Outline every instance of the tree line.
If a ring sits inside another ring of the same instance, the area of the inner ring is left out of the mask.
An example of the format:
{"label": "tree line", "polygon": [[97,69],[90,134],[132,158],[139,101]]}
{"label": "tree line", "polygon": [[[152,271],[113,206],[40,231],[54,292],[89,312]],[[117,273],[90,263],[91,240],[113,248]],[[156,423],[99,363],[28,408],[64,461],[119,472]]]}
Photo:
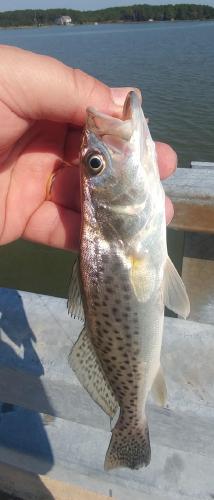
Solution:
{"label": "tree line", "polygon": [[34,26],[35,25],[51,25],[55,23],[56,18],[65,15],[70,16],[74,24],[115,22],[142,22],[151,19],[158,21],[167,21],[172,19],[177,20],[199,20],[214,19],[214,8],[207,5],[188,4],[164,5],[151,5],[145,4],[143,5],[135,5],[124,7],[119,7],[109,8],[93,11],[81,11],[70,9],[51,9],[43,10],[39,9],[33,10],[31,9],[0,12],[0,27]]}

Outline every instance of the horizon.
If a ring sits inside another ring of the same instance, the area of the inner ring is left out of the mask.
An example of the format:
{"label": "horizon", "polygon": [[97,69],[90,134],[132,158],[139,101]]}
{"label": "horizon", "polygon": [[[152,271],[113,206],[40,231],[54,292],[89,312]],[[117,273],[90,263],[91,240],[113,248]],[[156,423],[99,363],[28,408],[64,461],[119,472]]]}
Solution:
{"label": "horizon", "polygon": [[101,10],[109,8],[120,7],[124,7],[136,5],[141,5],[145,4],[153,6],[158,5],[166,5],[173,4],[171,5],[182,4],[188,4],[207,5],[214,8],[214,0],[211,0],[207,2],[202,2],[199,0],[192,1],[186,0],[176,1],[158,0],[160,1],[152,0],[150,2],[142,1],[131,2],[128,0],[108,0],[104,1],[102,6],[100,6],[100,1],[98,0],[81,0],[77,2],[77,0],[64,0],[64,6],[57,5],[59,2],[59,0],[34,0],[30,3],[34,4],[29,8],[29,0],[13,0],[13,7],[8,6],[8,0],[0,0],[0,12],[14,11],[19,10],[36,10],[59,9],[68,9],[80,11],[85,11],[89,10],[92,11]]}

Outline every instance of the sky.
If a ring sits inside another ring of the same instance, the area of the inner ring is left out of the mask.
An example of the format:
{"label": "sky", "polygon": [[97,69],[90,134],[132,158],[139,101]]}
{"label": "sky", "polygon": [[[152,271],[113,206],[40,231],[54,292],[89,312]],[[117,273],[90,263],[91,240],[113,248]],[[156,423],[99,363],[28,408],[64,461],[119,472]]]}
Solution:
{"label": "sky", "polygon": [[152,4],[185,3],[190,3],[205,4],[210,5],[214,7],[214,0],[172,0],[174,1],[166,0],[100,0],[8,0],[0,0],[0,11],[12,10],[31,9],[36,9],[59,8],[61,7],[74,9],[79,10],[92,10],[109,7],[115,6],[139,4],[147,3],[152,5]]}

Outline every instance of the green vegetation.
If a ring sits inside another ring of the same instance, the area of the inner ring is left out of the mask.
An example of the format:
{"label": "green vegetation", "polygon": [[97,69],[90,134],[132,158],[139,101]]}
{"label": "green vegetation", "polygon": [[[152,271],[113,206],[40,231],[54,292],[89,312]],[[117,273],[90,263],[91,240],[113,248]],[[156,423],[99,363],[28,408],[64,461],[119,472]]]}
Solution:
{"label": "green vegetation", "polygon": [[152,19],[156,21],[166,21],[171,19],[180,20],[214,19],[214,8],[207,5],[188,4],[166,5],[151,5],[145,4],[143,5],[134,5],[126,7],[120,7],[110,8],[94,11],[80,11],[68,9],[64,9],[30,10],[18,10],[14,11],[0,12],[0,27],[11,27],[41,25],[51,25],[55,23],[56,18],[62,15],[69,15],[72,19],[73,23],[78,24],[100,22],[140,22]]}

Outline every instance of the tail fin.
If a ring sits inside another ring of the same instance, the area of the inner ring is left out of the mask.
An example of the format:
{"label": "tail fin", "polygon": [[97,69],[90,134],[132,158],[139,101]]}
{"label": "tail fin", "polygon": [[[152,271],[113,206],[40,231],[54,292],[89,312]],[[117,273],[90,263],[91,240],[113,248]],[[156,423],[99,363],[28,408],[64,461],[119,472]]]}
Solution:
{"label": "tail fin", "polygon": [[104,467],[106,471],[108,470],[120,467],[127,467],[131,469],[138,469],[149,464],[151,457],[151,453],[148,424],[145,420],[142,424],[135,427],[131,426],[120,426],[120,417],[119,420],[114,428],[108,450],[107,450]]}

